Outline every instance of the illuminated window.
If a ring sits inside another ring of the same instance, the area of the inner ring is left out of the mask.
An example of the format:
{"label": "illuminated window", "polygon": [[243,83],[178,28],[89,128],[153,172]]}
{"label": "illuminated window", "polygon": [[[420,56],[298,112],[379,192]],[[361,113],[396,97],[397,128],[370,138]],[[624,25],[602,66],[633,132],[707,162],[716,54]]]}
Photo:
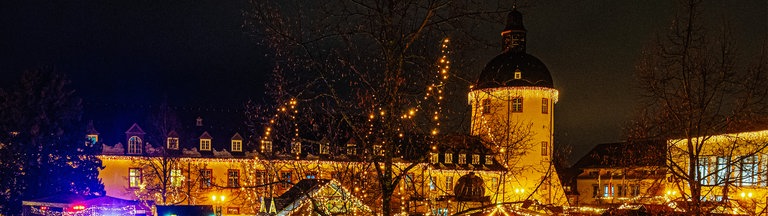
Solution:
{"label": "illuminated window", "polygon": [[758,160],[757,156],[747,156],[742,159],[741,164],[741,173],[740,171],[741,182],[742,186],[749,186],[754,185],[756,184],[758,180],[757,171],[758,164]]}
{"label": "illuminated window", "polygon": [[242,140],[232,140],[231,143],[232,147],[231,147],[233,152],[241,152],[242,150]]}
{"label": "illuminated window", "polygon": [[430,152],[430,162],[434,164],[439,163],[439,155],[436,153],[432,152],[431,154]]}
{"label": "illuminated window", "polygon": [[730,157],[717,157],[717,173],[716,180],[715,184],[718,185],[724,184],[729,178],[730,172]]}
{"label": "illuminated window", "polygon": [[227,207],[227,214],[232,214],[236,215],[240,214],[239,207]]}
{"label": "illuminated window", "polygon": [[262,153],[268,153],[272,152],[272,141],[270,140],[263,140],[261,141],[262,145],[261,147]]}
{"label": "illuminated window", "polygon": [[548,142],[544,141],[542,142],[541,143],[541,155],[544,156],[548,156]]}
{"label": "illuminated window", "polygon": [[209,151],[211,150],[211,139],[200,139],[200,150]]}
{"label": "illuminated window", "polygon": [[603,197],[613,197],[614,195],[614,186],[612,185],[604,185]]}
{"label": "illuminated window", "polygon": [[142,172],[140,168],[129,168],[129,187],[132,188],[139,188],[141,184],[142,180]]}
{"label": "illuminated window", "polygon": [[283,188],[283,189],[288,188],[292,186],[291,182],[292,173],[290,172],[282,172],[281,175],[281,180],[283,183],[279,185]]}
{"label": "illuminated window", "polygon": [[498,179],[499,180],[497,177],[494,177],[490,180],[492,180],[491,183],[491,188],[494,189],[498,187],[499,185]]}
{"label": "illuminated window", "polygon": [[432,176],[428,177],[430,178],[429,185],[429,189],[433,191],[436,190],[436,177]]}
{"label": "illuminated window", "polygon": [[228,172],[227,186],[230,187],[239,187],[239,170],[233,169],[229,169]]}
{"label": "illuminated window", "polygon": [[700,176],[700,183],[703,185],[711,185],[709,174],[710,174],[710,164],[709,157],[705,156],[701,156],[698,161],[697,171]]}
{"label": "illuminated window", "polygon": [[306,177],[306,179],[316,179],[318,174],[316,173],[318,172],[314,172],[314,171],[312,172],[307,172]]}
{"label": "illuminated window", "polygon": [[87,136],[87,142],[89,142],[91,144],[96,144],[98,141],[98,135],[92,134],[88,135]]}
{"label": "illuminated window", "polygon": [[476,154],[473,154],[472,157],[472,164],[476,164],[474,165],[480,164],[480,155]]}
{"label": "illuminated window", "polygon": [[201,171],[200,169],[201,183],[201,188],[206,189],[211,187],[212,185],[212,170],[210,169],[202,169]]}
{"label": "illuminated window", "polygon": [[632,197],[639,196],[640,194],[640,186],[636,184],[632,184],[634,185],[630,185],[630,193]]}
{"label": "illuminated window", "polygon": [[324,143],[320,143],[320,154],[329,154],[330,152],[330,145],[329,143],[323,142]]}
{"label": "illuminated window", "polygon": [[517,97],[512,99],[512,112],[523,112],[523,98],[521,97]]}
{"label": "illuminated window", "polygon": [[445,155],[445,159],[444,160],[446,164],[451,164],[452,162],[452,153],[449,152],[444,154]]}
{"label": "illuminated window", "polygon": [[170,149],[178,150],[179,146],[179,139],[174,137],[168,137],[167,140],[167,148]]}
{"label": "illuminated window", "polygon": [[171,186],[176,187],[181,187],[183,182],[184,178],[180,169],[172,169],[170,175],[170,180]]}
{"label": "illuminated window", "polygon": [[486,155],[485,158],[485,164],[487,165],[491,165],[493,164],[493,160],[492,155]]}
{"label": "illuminated window", "polygon": [[445,186],[445,190],[448,191],[452,191],[453,187],[453,177],[451,176],[446,176]]}
{"label": "illuminated window", "polygon": [[542,114],[548,114],[549,108],[549,103],[547,98],[542,98]]}
{"label": "illuminated window", "polygon": [[256,171],[255,174],[255,180],[257,185],[263,185],[267,183],[266,174],[266,172],[264,171]]}
{"label": "illuminated window", "polygon": [[141,154],[142,152],[142,147],[141,149],[142,142],[141,138],[140,138],[137,136],[131,136],[128,141],[128,154]]}
{"label": "illuminated window", "polygon": [[356,144],[352,143],[348,143],[347,146],[346,150],[348,155],[356,155]]}
{"label": "illuminated window", "polygon": [[490,114],[491,112],[491,99],[489,98],[487,99],[482,100],[482,113],[485,114]]}
{"label": "illuminated window", "polygon": [[461,164],[466,164],[466,154],[459,154],[458,163]]}
{"label": "illuminated window", "polygon": [[515,71],[514,74],[514,79],[522,79],[522,74],[520,70],[519,69]]}
{"label": "illuminated window", "polygon": [[301,142],[299,140],[295,139],[294,138],[291,142],[291,153],[294,154],[301,154]]}

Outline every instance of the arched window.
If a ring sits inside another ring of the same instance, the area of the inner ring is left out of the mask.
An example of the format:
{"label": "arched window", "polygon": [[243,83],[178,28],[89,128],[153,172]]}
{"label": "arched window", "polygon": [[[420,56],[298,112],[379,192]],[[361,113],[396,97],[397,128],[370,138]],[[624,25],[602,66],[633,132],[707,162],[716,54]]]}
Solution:
{"label": "arched window", "polygon": [[141,154],[142,152],[142,147],[141,149],[142,142],[141,138],[140,138],[137,136],[131,136],[128,141],[128,154]]}

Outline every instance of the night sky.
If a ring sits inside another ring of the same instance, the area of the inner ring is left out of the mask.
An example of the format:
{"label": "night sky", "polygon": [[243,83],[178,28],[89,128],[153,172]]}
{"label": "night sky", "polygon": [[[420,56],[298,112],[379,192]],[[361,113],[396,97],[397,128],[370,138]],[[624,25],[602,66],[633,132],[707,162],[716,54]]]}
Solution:
{"label": "night sky", "polygon": [[[244,32],[242,12],[249,5],[245,0],[225,1],[202,0],[190,1],[149,1],[145,0],[115,1],[36,1],[0,1],[0,89],[14,84],[23,70],[41,65],[54,66],[60,71],[70,74],[79,95],[91,104],[157,104],[165,98],[172,104],[212,107],[240,107],[246,99],[264,100],[264,83],[271,67],[264,49]],[[530,7],[522,8],[528,35],[528,52],[542,60],[548,67],[560,92],[560,101],[556,106],[556,143],[575,145],[573,158],[582,157],[594,144],[621,141],[622,125],[629,120],[638,92],[633,80],[634,66],[643,46],[651,44],[654,37],[668,27],[675,12],[674,1],[666,0],[649,1],[581,0],[549,1],[530,1]],[[752,56],[768,34],[768,3],[764,0],[739,0],[735,1],[713,1],[706,5],[704,13],[715,30],[725,19],[739,42],[741,56]],[[498,53],[498,48],[492,48],[483,58],[489,60]],[[490,27],[500,30],[502,26]]]}

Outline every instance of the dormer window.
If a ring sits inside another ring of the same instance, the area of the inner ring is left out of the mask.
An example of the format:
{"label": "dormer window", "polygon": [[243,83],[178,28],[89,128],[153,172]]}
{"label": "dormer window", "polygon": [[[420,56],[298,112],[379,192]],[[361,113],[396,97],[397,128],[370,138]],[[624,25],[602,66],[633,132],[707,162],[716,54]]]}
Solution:
{"label": "dormer window", "polygon": [[485,164],[488,165],[492,165],[493,163],[493,156],[491,155],[486,155],[485,158]]}
{"label": "dormer window", "polygon": [[439,156],[438,154],[433,152],[434,153],[430,153],[430,162],[434,164],[440,163],[439,162]]}
{"label": "dormer window", "polygon": [[241,152],[242,150],[242,140],[232,140],[231,143],[231,150],[234,152]]}
{"label": "dormer window", "polygon": [[320,145],[319,152],[321,154],[326,155],[330,153],[330,144],[326,142],[322,142],[318,145]]}
{"label": "dormer window", "polygon": [[179,146],[179,138],[173,137],[168,137],[167,140],[167,148],[169,149],[178,150]]}
{"label": "dormer window", "polygon": [[128,140],[128,154],[142,154],[142,147],[141,149],[142,143],[142,139],[137,136],[131,136]]}
{"label": "dormer window", "polygon": [[350,155],[356,155],[356,144],[354,143],[348,143],[346,149],[347,154]]}
{"label": "dormer window", "polygon": [[522,72],[518,69],[516,69],[514,73],[514,79],[522,79]]}
{"label": "dormer window", "polygon": [[88,136],[87,134],[86,140],[87,138],[87,142],[89,142],[91,144],[96,144],[98,141],[98,135],[94,134],[89,134]]}
{"label": "dormer window", "polygon": [[446,152],[445,154],[444,163],[449,164],[453,163],[452,162],[452,153],[450,152]]}
{"label": "dormer window", "polygon": [[466,164],[466,154],[459,154],[458,163],[461,164]]}
{"label": "dormer window", "polygon": [[200,150],[206,151],[210,151],[211,149],[211,139],[200,139]]}
{"label": "dormer window", "polygon": [[472,164],[476,164],[474,165],[480,164],[480,155],[476,154],[473,154],[472,157]]}
{"label": "dormer window", "polygon": [[381,156],[383,156],[384,152],[383,148],[382,150],[382,145],[380,144],[374,144],[373,148],[374,154]]}
{"label": "dormer window", "polygon": [[203,126],[203,119],[201,117],[197,117],[196,122],[196,124],[195,125],[199,127]]}
{"label": "dormer window", "polygon": [[291,143],[291,153],[294,154],[301,154],[301,142],[297,139],[293,139]]}
{"label": "dormer window", "polygon": [[268,153],[272,152],[272,141],[270,140],[262,140],[261,143],[261,152],[264,153]]}

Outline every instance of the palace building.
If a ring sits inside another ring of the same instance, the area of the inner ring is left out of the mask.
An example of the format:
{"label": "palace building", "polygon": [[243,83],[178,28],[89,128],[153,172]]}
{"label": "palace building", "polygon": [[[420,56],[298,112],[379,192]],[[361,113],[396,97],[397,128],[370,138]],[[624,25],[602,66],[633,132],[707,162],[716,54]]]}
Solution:
{"label": "palace building", "polygon": [[[155,126],[150,123],[125,125],[125,133],[114,135],[122,138],[109,142],[101,142],[97,127],[91,126],[87,136],[93,143],[103,143],[102,160],[105,168],[99,173],[108,195],[125,199],[146,201],[147,205],[209,205],[227,215],[282,215],[303,214],[313,210],[306,206],[319,201],[318,210],[333,214],[368,215],[380,213],[381,199],[375,169],[369,161],[370,155],[381,154],[376,148],[362,148],[354,138],[330,138],[322,135],[296,138],[286,141],[273,140],[248,131],[237,118],[219,118],[199,110],[185,110],[170,131],[153,129],[153,133],[144,130]],[[439,135],[435,146],[412,154],[426,156],[426,160],[406,156],[394,162],[397,169],[413,166],[407,173],[394,173],[401,176],[391,202],[393,212],[407,214],[425,214],[448,215],[456,213],[478,213],[471,210],[481,207],[488,211],[520,211],[532,213],[551,213],[553,206],[567,206],[565,194],[552,161],[554,108],[559,96],[547,67],[540,60],[526,52],[526,31],[521,13],[514,10],[508,14],[506,27],[502,30],[502,53],[491,60],[481,72],[477,81],[468,94],[469,103],[472,108],[470,135]],[[414,135],[405,142],[421,143],[420,135]]]}

